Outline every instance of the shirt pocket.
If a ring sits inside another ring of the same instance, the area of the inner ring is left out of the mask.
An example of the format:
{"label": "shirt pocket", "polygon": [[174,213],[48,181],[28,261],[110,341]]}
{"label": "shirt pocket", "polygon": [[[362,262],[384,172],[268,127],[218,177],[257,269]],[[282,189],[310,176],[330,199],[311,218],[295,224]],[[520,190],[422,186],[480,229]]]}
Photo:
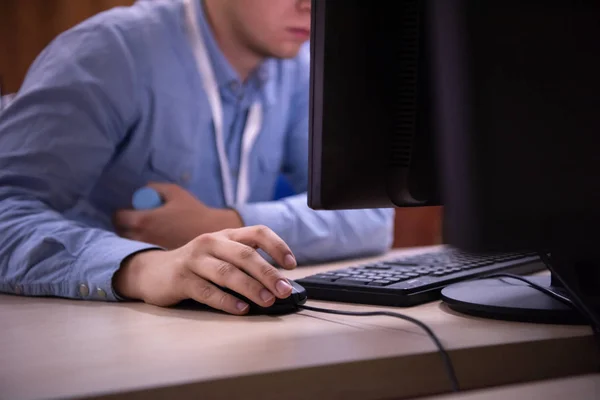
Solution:
{"label": "shirt pocket", "polygon": [[163,182],[175,183],[186,188],[191,179],[194,165],[193,160],[192,151],[183,144],[182,141],[172,137],[162,136],[155,140],[150,151],[148,166],[150,170],[152,180]]}

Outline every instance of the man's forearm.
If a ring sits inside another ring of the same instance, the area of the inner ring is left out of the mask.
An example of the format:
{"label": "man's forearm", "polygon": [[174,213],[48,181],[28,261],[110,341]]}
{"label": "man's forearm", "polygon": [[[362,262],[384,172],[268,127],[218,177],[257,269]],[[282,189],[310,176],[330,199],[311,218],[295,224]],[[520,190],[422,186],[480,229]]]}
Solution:
{"label": "man's forearm", "polygon": [[33,296],[51,296],[115,301],[118,300],[113,291],[112,281],[113,275],[119,268],[123,259],[134,253],[154,246],[121,238],[107,231],[85,227],[64,218],[35,199],[12,196],[0,201],[0,272],[0,291]]}

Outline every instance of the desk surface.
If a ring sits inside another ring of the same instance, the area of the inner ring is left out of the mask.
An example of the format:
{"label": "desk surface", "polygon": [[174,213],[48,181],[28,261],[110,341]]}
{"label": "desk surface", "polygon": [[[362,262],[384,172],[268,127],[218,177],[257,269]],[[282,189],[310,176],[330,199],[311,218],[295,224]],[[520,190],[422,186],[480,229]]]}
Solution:
{"label": "desk surface", "polygon": [[[449,392],[450,385],[435,347],[424,332],[407,322],[395,318],[338,316],[305,311],[282,317],[256,316],[237,317],[206,311],[159,308],[139,303],[107,303],[18,297],[5,295],[0,297],[0,399],[77,398],[93,397],[138,399],[169,398],[216,398],[305,399],[311,396],[348,399],[405,398]],[[595,372],[597,356],[590,329],[582,326],[557,326],[487,320],[456,314],[438,302],[407,309],[394,309],[422,320],[434,330],[450,353],[462,388],[469,389]],[[350,264],[346,262],[314,267],[304,267],[287,273],[291,279]],[[308,304],[347,310],[384,309],[376,307],[309,301]]]}

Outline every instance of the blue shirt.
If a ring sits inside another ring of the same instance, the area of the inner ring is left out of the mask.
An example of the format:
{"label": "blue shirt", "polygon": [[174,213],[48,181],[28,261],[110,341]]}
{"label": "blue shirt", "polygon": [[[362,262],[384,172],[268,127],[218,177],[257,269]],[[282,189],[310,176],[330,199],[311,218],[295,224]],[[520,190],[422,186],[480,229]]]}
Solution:
{"label": "blue shirt", "polygon": [[[125,257],[154,246],[122,238],[114,233],[111,217],[116,210],[131,207],[132,192],[152,180],[179,183],[210,207],[225,207],[210,109],[185,30],[182,2],[178,0],[138,1],[134,6],[113,9],[97,15],[57,37],[32,64],[21,90],[0,116],[0,291],[27,295],[116,300],[110,281]],[[263,125],[251,153],[249,169],[250,187],[249,202],[237,209],[246,225],[266,224],[288,243],[301,264],[383,252],[390,247],[392,239],[393,209],[316,211],[307,207],[309,53],[306,45],[295,59],[265,61],[243,85],[220,51],[202,13],[198,16],[223,100],[225,142],[233,180],[236,184],[241,135],[249,106],[256,100],[263,102]],[[273,201],[275,182],[284,173],[298,195]],[[89,289],[80,292],[81,284]]]}

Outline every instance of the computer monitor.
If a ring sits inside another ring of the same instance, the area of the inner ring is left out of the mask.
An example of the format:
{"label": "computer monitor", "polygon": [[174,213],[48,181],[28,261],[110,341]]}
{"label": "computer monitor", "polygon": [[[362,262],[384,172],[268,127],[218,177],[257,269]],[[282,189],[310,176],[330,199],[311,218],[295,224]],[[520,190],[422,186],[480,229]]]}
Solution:
{"label": "computer monitor", "polygon": [[423,69],[425,54],[422,50],[425,40],[424,25],[418,23],[423,17],[424,7],[417,1],[398,1],[390,4],[374,1],[345,0],[341,1],[313,1],[312,8],[310,119],[310,163],[308,200],[310,206],[316,209],[342,209],[402,206],[440,205],[434,154],[430,151],[432,118],[428,107],[430,91],[429,81]]}
{"label": "computer monitor", "polygon": [[[595,247],[600,243],[600,154],[600,2],[580,2],[517,0],[409,0],[386,3],[352,0],[344,1],[314,1],[311,64],[310,169],[309,205],[316,209],[423,206],[440,204],[444,206],[444,243],[473,252],[535,250],[549,263],[553,279],[542,282],[556,294],[565,295],[600,328],[600,265]],[[488,317],[562,323],[582,320],[565,316],[564,305],[531,288],[504,281],[487,282],[479,280],[444,288],[443,299],[456,310]]]}

